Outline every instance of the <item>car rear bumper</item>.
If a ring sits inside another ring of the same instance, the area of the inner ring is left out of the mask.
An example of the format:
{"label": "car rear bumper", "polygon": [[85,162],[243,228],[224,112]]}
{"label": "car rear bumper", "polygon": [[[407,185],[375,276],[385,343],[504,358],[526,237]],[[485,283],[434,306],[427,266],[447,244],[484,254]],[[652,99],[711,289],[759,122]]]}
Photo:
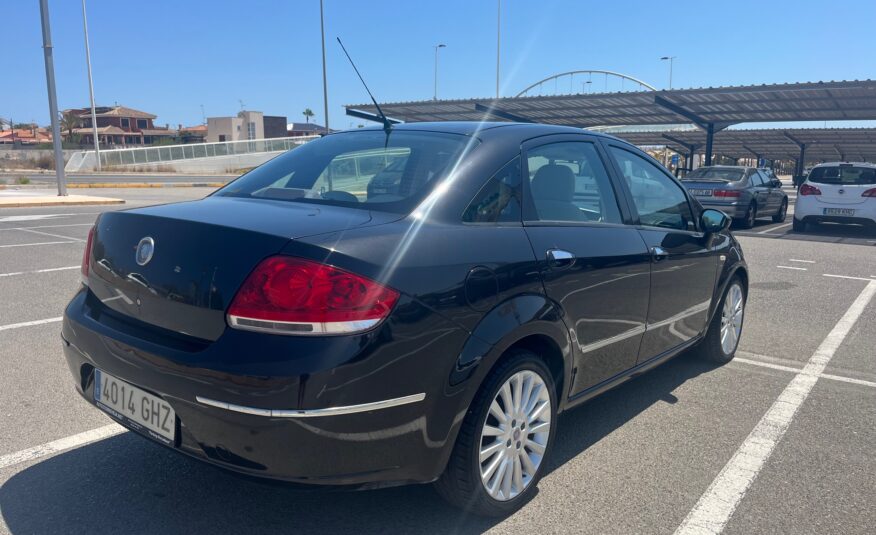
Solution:
{"label": "car rear bumper", "polygon": [[427,386],[413,376],[403,387],[405,395],[396,395],[400,390],[374,388],[376,377],[393,378],[383,359],[375,359],[375,369],[359,369],[360,380],[346,386],[348,403],[328,403],[322,407],[308,402],[303,390],[335,388],[326,377],[337,375],[350,359],[369,359],[359,353],[341,356],[342,345],[327,346],[321,360],[339,359],[344,363],[317,373],[297,374],[295,369],[304,363],[293,363],[287,375],[261,376],[242,362],[232,374],[194,355],[197,365],[187,366],[141,344],[132,344],[123,333],[115,333],[91,316],[85,291],[78,293],[65,312],[62,334],[65,356],[81,396],[94,405],[94,372],[96,368],[162,398],[173,407],[178,419],[176,438],[171,448],[214,465],[248,475],[300,483],[325,485],[382,486],[435,480],[442,471],[455,436],[458,399],[443,398],[441,385]]}
{"label": "car rear bumper", "polygon": [[[794,217],[799,221],[809,223],[826,222],[865,225],[876,225],[876,199],[869,199],[863,202],[853,203],[840,203],[826,202],[814,196],[799,196],[795,205]],[[825,209],[854,210],[852,215],[825,214]]]}

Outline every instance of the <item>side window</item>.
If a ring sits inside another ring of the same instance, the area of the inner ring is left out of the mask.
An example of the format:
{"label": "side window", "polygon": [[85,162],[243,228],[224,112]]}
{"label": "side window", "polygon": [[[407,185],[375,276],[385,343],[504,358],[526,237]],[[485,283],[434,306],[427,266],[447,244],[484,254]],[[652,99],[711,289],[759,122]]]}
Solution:
{"label": "side window", "polygon": [[762,186],[769,183],[769,180],[764,177],[759,171],[756,170],[751,172],[750,182],[754,186]]}
{"label": "side window", "polygon": [[517,157],[497,172],[481,189],[466,209],[463,215],[463,222],[476,223],[521,222],[520,158]]}
{"label": "side window", "polygon": [[527,157],[529,187],[538,219],[543,221],[622,223],[621,216],[608,174],[592,142],[557,142],[528,150]]}
{"label": "side window", "polygon": [[630,151],[611,146],[610,150],[630,190],[642,225],[685,230],[697,230],[687,197],[680,186],[648,160]]}

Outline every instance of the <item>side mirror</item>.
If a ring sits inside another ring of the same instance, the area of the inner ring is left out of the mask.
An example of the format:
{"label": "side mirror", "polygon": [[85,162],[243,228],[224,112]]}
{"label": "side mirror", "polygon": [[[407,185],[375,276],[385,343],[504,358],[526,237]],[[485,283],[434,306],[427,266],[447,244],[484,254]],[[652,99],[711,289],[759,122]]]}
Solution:
{"label": "side mirror", "polygon": [[701,215],[701,226],[706,234],[713,234],[721,232],[729,228],[731,221],[729,217],[724,213],[718,210],[710,209],[705,209]]}
{"label": "side mirror", "polygon": [[771,182],[773,187],[781,188],[783,184],[782,184],[781,180],[777,179],[773,179]]}

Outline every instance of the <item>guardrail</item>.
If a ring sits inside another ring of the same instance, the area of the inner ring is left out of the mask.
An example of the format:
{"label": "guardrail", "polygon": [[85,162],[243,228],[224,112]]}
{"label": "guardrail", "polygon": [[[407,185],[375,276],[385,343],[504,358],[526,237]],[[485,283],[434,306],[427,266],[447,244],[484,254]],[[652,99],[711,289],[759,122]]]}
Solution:
{"label": "guardrail", "polygon": [[[320,136],[300,136],[292,137],[191,144],[170,145],[104,150],[100,150],[100,161],[102,167],[160,164],[167,162],[176,162],[204,158],[211,158],[247,154],[285,151],[305,143]],[[72,172],[97,169],[96,160],[94,151],[81,151],[73,154],[65,167],[65,171]]]}

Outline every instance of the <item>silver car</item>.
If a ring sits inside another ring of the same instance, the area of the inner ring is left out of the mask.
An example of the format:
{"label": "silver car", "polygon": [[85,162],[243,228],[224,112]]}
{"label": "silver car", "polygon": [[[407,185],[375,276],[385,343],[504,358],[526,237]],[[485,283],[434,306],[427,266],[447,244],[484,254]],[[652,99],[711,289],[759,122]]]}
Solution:
{"label": "silver car", "polygon": [[763,170],[751,167],[737,166],[710,166],[697,168],[688,174],[681,182],[688,190],[704,207],[721,210],[736,221],[743,228],[752,228],[759,217],[771,216],[773,222],[783,222],[786,218],[788,203],[788,196],[782,189],[782,182],[776,178],[770,178]]}

